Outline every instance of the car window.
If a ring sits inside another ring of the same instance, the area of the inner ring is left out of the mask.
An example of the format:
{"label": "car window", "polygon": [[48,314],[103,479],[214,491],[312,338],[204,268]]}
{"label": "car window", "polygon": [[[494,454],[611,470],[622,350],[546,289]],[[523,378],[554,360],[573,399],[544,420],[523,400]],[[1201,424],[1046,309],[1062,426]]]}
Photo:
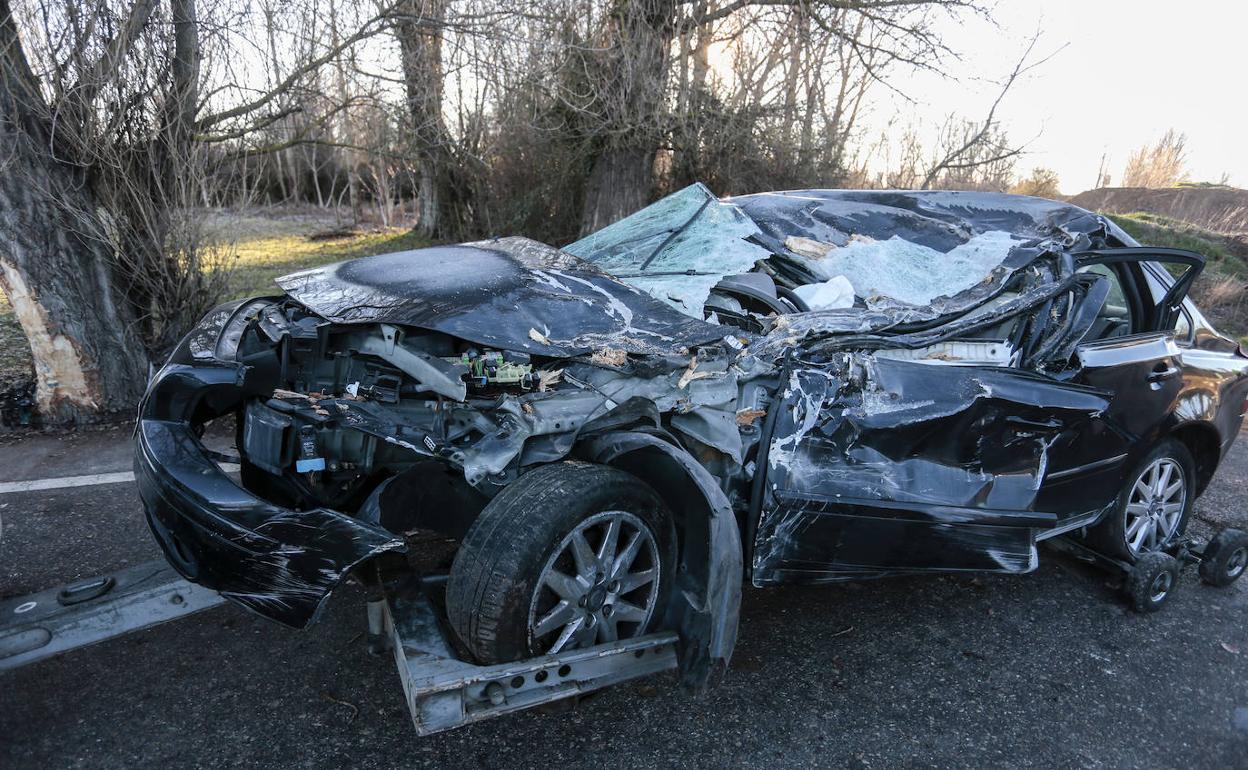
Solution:
{"label": "car window", "polygon": [[1178,316],[1175,328],[1175,340],[1182,342],[1191,339],[1192,329],[1191,324],[1185,308]]}
{"label": "car window", "polygon": [[1081,268],[1079,272],[1097,274],[1105,277],[1109,282],[1109,291],[1104,304],[1098,313],[1096,321],[1085,338],[1089,341],[1127,335],[1131,333],[1134,326],[1128,299],[1117,270],[1113,266],[1099,263]]}
{"label": "car window", "polygon": [[[1167,269],[1167,265],[1157,262],[1146,263],[1146,268],[1143,272],[1149,291],[1157,302],[1161,299],[1175,279],[1173,270]],[[1193,335],[1193,314],[1199,312],[1189,307],[1191,300],[1187,300],[1177,317],[1174,328],[1175,340],[1181,344],[1190,341]]]}

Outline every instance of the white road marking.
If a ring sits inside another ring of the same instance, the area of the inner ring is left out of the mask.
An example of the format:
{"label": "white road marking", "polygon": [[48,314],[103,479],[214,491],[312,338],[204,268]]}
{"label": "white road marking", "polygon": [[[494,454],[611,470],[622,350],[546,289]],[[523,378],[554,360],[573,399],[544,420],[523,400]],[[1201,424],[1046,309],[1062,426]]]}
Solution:
{"label": "white road marking", "polygon": [[[130,482],[134,481],[134,473],[130,471],[119,472],[8,482],[0,482],[0,494],[16,493],[47,490]],[[230,473],[239,471],[239,465],[231,463],[220,463],[219,466],[223,472]]]}

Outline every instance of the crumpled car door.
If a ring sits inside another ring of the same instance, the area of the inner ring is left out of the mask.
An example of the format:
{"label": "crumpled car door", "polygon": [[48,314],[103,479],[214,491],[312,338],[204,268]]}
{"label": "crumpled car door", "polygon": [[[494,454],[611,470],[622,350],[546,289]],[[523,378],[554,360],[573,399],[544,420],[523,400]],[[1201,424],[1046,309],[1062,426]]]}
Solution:
{"label": "crumpled car door", "polygon": [[905,572],[968,570],[1019,573],[1036,567],[1035,535],[1055,527],[1060,516],[1034,506],[1050,461],[1050,446],[1090,429],[1107,407],[1107,394],[1097,389],[1010,368],[932,364],[859,355],[826,365],[792,364],[777,395],[771,438],[755,472],[765,474],[760,508],[753,532],[752,582],[756,585],[790,582],[821,582]]}

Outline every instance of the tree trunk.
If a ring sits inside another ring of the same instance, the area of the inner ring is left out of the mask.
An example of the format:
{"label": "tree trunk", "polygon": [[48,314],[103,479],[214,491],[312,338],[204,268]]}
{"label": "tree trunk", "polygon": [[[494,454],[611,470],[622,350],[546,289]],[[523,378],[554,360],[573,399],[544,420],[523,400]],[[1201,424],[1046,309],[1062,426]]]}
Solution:
{"label": "tree trunk", "polygon": [[648,200],[653,182],[653,163],[663,131],[663,98],[675,25],[676,3],[672,0],[621,0],[607,21],[603,40],[591,71],[597,92],[594,113],[601,115],[601,123],[593,128],[596,146],[582,211],[581,231],[583,235],[612,223],[637,210]]}
{"label": "tree trunk", "polygon": [[433,237],[438,233],[440,224],[438,187],[436,175],[437,170],[432,159],[426,157],[422,152],[419,165],[419,182],[417,195],[418,213],[418,227],[421,233],[429,237]]}
{"label": "tree trunk", "polygon": [[586,186],[593,193],[587,196],[583,212],[581,231],[583,235],[596,231],[640,209],[647,204],[651,186],[655,149],[651,147],[613,148],[603,151],[596,160]]}
{"label": "tree trunk", "polygon": [[418,161],[418,230],[429,238],[458,237],[469,217],[470,192],[456,163],[451,138],[443,117],[444,74],[442,64],[442,37],[449,0],[403,0],[396,9],[397,19],[395,34],[400,46],[408,110],[411,117]]}
{"label": "tree trunk", "polygon": [[688,27],[682,34],[687,40],[687,47],[682,41],[681,92],[685,103],[678,103],[673,138],[674,155],[672,167],[675,186],[681,187],[695,181],[708,181],[704,172],[706,167],[705,148],[709,122],[714,119],[708,115],[707,102],[709,71],[709,50],[713,39],[714,25],[703,21],[706,14],[715,11],[715,3],[699,3],[687,21]]}
{"label": "tree trunk", "polygon": [[148,358],[136,333],[137,321],[116,286],[110,249],[117,247],[117,229],[97,204],[84,170],[52,156],[50,127],[38,86],[22,51],[7,0],[0,0],[0,147],[5,147],[6,163],[0,178],[0,286],[9,300],[31,346],[35,366],[37,398],[43,419],[54,422],[78,421],[98,413],[132,409],[143,392]]}

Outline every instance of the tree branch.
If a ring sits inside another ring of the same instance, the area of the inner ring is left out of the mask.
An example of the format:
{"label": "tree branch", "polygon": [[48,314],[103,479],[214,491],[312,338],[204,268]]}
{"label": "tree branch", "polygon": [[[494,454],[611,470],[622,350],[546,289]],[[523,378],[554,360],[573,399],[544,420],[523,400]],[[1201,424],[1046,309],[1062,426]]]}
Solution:
{"label": "tree branch", "polygon": [[[1020,76],[1046,62],[1062,50],[1064,46],[1038,61],[1028,64],[1027,61],[1039,40],[1041,34],[1037,32],[1032,38],[991,105],[985,119],[977,131],[961,145],[950,152],[928,170],[921,185],[922,189],[929,189],[941,172],[955,168],[966,168],[993,162],[1002,158],[996,158],[970,163],[959,163],[959,159],[966,153],[985,139],[995,124],[995,113],[1010,89]],[[1002,157],[1019,154],[1015,152]]]}
{"label": "tree branch", "polygon": [[397,3],[391,3],[378,14],[367,21],[352,35],[345,38],[322,55],[308,61],[296,68],[283,80],[273,88],[252,101],[202,117],[196,122],[196,129],[201,132],[221,122],[248,115],[264,107],[274,99],[288,92],[306,75],[326,64],[356,43],[380,32]]}
{"label": "tree branch", "polygon": [[104,85],[114,77],[119,67],[150,18],[156,4],[156,0],[135,0],[124,24],[92,66],[83,74],[67,92],[75,108],[82,108],[91,103]]}
{"label": "tree branch", "polygon": [[855,11],[859,12],[895,8],[916,8],[924,6],[957,7],[974,7],[972,0],[733,0],[733,1],[701,17],[698,23],[709,24],[721,20],[746,7],[766,7],[819,6],[841,10]]}

